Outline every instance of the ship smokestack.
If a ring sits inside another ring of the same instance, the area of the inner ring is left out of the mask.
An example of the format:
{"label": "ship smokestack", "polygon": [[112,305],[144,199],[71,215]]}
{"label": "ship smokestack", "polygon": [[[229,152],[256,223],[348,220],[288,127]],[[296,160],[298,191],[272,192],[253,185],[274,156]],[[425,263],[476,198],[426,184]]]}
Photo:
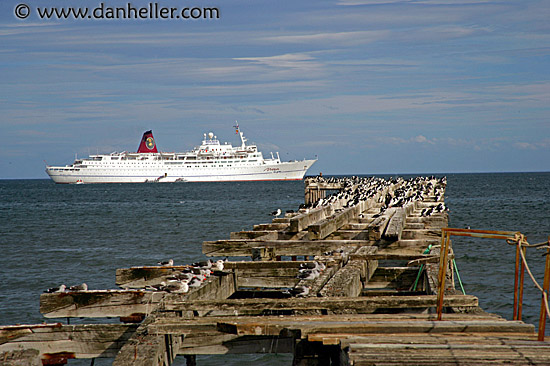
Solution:
{"label": "ship smokestack", "polygon": [[152,130],[149,130],[144,133],[140,144],[137,153],[158,153],[156,146],[156,143],[153,137]]}

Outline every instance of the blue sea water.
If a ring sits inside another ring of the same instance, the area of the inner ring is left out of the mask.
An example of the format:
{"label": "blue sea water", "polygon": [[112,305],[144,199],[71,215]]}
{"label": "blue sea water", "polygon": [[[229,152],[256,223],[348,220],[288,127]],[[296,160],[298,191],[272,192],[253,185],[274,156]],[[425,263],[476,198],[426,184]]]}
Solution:
{"label": "blue sea water", "polygon": [[[152,264],[170,258],[181,264],[205,259],[201,249],[202,241],[229,238],[230,231],[251,230],[253,225],[271,221],[270,212],[275,209],[296,209],[304,200],[303,182],[266,182],[74,185],[57,185],[49,180],[0,180],[0,325],[40,323],[45,320],[39,312],[39,297],[43,290],[63,283],[69,285],[86,282],[91,289],[115,288],[115,269]],[[545,242],[550,234],[550,173],[486,173],[480,174],[447,174],[446,204],[450,209],[450,227],[519,231],[525,234],[530,243]],[[502,240],[494,240],[452,237],[453,245],[460,274],[467,293],[479,297],[481,308],[510,319],[512,314],[515,249]],[[270,365],[289,364],[290,356],[272,355],[239,356],[221,358],[227,365],[266,364]],[[537,325],[540,308],[540,295],[526,277],[523,320]],[[530,249],[527,255],[534,274],[542,284],[544,259],[540,250]],[[199,365],[214,365],[220,362],[219,356],[203,356],[198,358]],[[185,365],[185,359],[178,357],[175,365]],[[90,364],[74,360],[70,364]]]}

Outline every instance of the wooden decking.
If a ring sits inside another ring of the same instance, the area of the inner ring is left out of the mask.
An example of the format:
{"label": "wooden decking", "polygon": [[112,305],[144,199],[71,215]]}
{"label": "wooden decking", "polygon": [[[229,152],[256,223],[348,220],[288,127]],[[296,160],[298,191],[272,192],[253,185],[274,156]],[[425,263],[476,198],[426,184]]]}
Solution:
{"label": "wooden decking", "polygon": [[[352,179],[325,181],[317,179],[306,182],[306,207],[265,224],[255,225],[253,230],[230,233],[229,239],[203,242],[203,254],[213,257],[242,257],[247,260],[227,261],[222,271],[216,270],[200,286],[182,294],[145,289],[191,267],[184,265],[122,268],[116,271],[117,290],[94,290],[41,294],[40,310],[46,319],[119,317],[120,323],[71,325],[58,323],[0,327],[0,365],[62,365],[74,358],[113,358],[113,365],[170,365],[177,355],[185,356],[189,365],[195,364],[195,355],[238,353],[289,353],[294,355],[293,365],[492,365],[497,364],[550,365],[550,343],[537,341],[534,326],[520,321],[509,321],[481,309],[475,296],[459,294],[455,289],[451,270],[448,278],[442,322],[435,314],[441,228],[447,226],[448,217],[445,211],[422,215],[426,208],[433,208],[443,203],[444,184],[433,179],[379,181]],[[407,188],[425,194],[408,202],[381,210],[390,197],[397,197]],[[323,264],[324,269],[313,279],[298,279],[301,264]],[[339,195],[325,198],[324,191],[341,191]],[[308,292],[305,296],[295,296],[296,290],[306,288]]]}

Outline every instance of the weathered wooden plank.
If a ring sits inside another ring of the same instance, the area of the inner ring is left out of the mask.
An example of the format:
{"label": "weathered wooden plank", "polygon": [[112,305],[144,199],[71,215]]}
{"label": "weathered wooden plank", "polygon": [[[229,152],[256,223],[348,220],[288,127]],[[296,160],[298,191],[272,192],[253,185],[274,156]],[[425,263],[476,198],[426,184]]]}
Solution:
{"label": "weathered wooden plank", "polygon": [[[432,313],[410,312],[388,313],[354,314],[301,315],[288,315],[284,317],[276,315],[268,315],[260,317],[254,316],[220,316],[198,317],[188,319],[176,316],[171,312],[162,312],[157,314],[154,322],[149,325],[149,329],[156,334],[185,334],[189,337],[199,333],[217,332],[217,323],[224,322],[240,321],[247,322],[256,322],[261,321],[267,324],[276,323],[283,321],[304,322],[366,322],[370,321],[379,323],[385,321],[396,322],[433,321],[437,321],[437,313]],[[452,313],[446,314],[445,321],[470,321],[507,322],[509,321],[497,315],[484,312],[478,313]],[[522,339],[536,339],[536,336],[532,335],[521,335]],[[188,330],[182,333],[182,329]]]}
{"label": "weathered wooden plank", "polygon": [[10,351],[0,352],[0,361],[3,366],[41,366],[42,364],[40,358],[39,351],[35,349],[26,349],[24,350],[16,350]]}
{"label": "weathered wooden plank", "polygon": [[[372,298],[361,297],[357,298],[342,297],[336,298],[324,298],[260,299],[229,299],[221,301],[164,301],[163,309],[169,311],[228,310],[236,312],[242,311],[257,311],[261,312],[265,310],[273,311],[284,310],[325,310],[334,312],[339,311],[356,311],[368,313],[380,308],[420,308],[435,307],[437,299],[435,295],[401,297],[397,296],[384,296]],[[479,303],[476,297],[469,295],[449,295],[444,298],[444,306],[476,307]]]}
{"label": "weathered wooden plank", "polygon": [[446,342],[442,344],[428,342],[427,344],[417,343],[357,343],[348,344],[350,361],[356,365],[383,364],[405,364],[440,365],[499,365],[503,364],[512,365],[546,365],[550,363],[550,345],[546,343],[529,342],[531,344],[515,344],[511,343],[495,344],[484,344],[482,339],[474,334],[470,340],[470,344],[454,343],[454,338],[446,336],[438,337]]}
{"label": "weathered wooden plank", "polygon": [[415,280],[418,273],[418,268],[410,267],[379,267],[374,274],[369,282],[365,285],[365,289],[369,290],[386,289],[394,289],[400,291],[405,291],[410,289]]}
{"label": "weathered wooden plank", "polygon": [[463,332],[472,333],[519,333],[534,334],[534,326],[518,321],[501,322],[497,321],[425,321],[421,320],[407,321],[349,321],[344,322],[340,321],[296,321],[284,319],[276,322],[265,322],[260,319],[256,321],[243,321],[235,320],[218,322],[218,330],[239,335],[277,335],[293,333],[304,337],[310,334],[321,333],[328,334],[332,333],[363,334],[369,333],[374,334],[427,333],[431,334],[438,333],[459,333]]}
{"label": "weathered wooden plank", "polygon": [[[157,292],[141,290],[93,290],[86,291],[59,293],[45,293],[40,296],[40,312],[47,318],[84,317],[126,317],[134,315],[145,315],[151,313],[167,294],[166,292]],[[180,299],[225,299],[235,292],[235,281],[233,272],[223,276],[210,276],[201,287],[190,289],[189,293],[179,294],[170,294]]]}
{"label": "weathered wooden plank", "polygon": [[310,210],[307,212],[300,213],[300,214],[289,219],[289,223],[288,232],[298,232],[306,229],[310,225],[316,222],[320,221],[329,216],[333,214],[334,208],[330,205]]}
{"label": "weathered wooden plank", "polygon": [[[0,353],[9,352],[16,350],[29,349],[37,350],[41,359],[45,353],[51,354],[65,352],[69,353],[76,358],[114,357],[123,344],[132,336],[138,326],[134,324],[130,325],[124,324],[97,324],[75,325],[63,325],[59,323],[47,325],[28,325],[5,327],[0,328],[1,339],[10,341],[0,344]],[[21,333],[26,330],[25,334]]]}
{"label": "weathered wooden plank", "polygon": [[113,366],[124,366],[128,365],[141,366],[159,366],[170,365],[176,356],[180,346],[183,340],[183,336],[165,335],[158,335],[149,333],[148,329],[148,325],[154,322],[155,317],[151,314],[139,327],[130,339],[123,345],[113,361]]}
{"label": "weathered wooden plank", "polygon": [[[376,258],[372,258],[364,259],[366,257],[374,255],[379,251],[378,247],[372,246],[370,247],[367,246],[359,248],[353,255],[350,255],[350,262],[359,261],[359,262],[364,261],[366,264],[366,272],[361,274],[361,279],[364,284],[369,281],[375,271],[378,267],[378,261]],[[353,258],[356,254],[358,258]]]}
{"label": "weathered wooden plank", "polygon": [[288,223],[264,223],[266,224],[261,224],[253,225],[253,230],[264,231],[269,231],[273,230],[278,231],[283,231],[289,226]]}
{"label": "weathered wooden plank", "polygon": [[416,259],[432,258],[432,256],[425,254],[419,254],[419,250],[398,249],[392,250],[378,249],[377,253],[369,254],[362,254],[356,253],[350,254],[350,260],[406,260],[408,261]]}
{"label": "weathered wooden plank", "polygon": [[198,299],[205,300],[218,300],[220,301],[229,297],[236,291],[235,285],[236,281],[234,273],[225,272],[225,275],[219,276],[210,276],[201,287],[190,289],[188,293],[182,294],[173,293],[167,294],[162,301],[190,301]]}
{"label": "weathered wooden plank", "polygon": [[382,236],[383,239],[388,240],[400,240],[405,223],[406,215],[411,212],[414,206],[413,204],[409,204],[404,207],[395,208],[395,212],[392,216]]}
{"label": "weathered wooden plank", "polygon": [[200,355],[223,354],[249,354],[254,353],[258,354],[271,353],[294,353],[295,338],[273,336],[263,337],[259,336],[247,337],[237,337],[233,336],[228,340],[214,344],[204,344],[193,347],[183,347],[178,350],[178,355]]}
{"label": "weathered wooden plank", "polygon": [[[541,343],[536,340],[535,334],[528,332],[491,332],[487,333],[483,332],[458,332],[441,334],[435,333],[395,333],[363,334],[343,332],[344,333],[332,332],[328,333],[320,333],[308,334],[308,340],[315,341],[322,341],[323,337],[328,337],[339,340],[342,347],[346,347],[352,344],[391,345],[400,345],[404,344],[413,346],[418,345],[443,345],[447,344],[466,345],[478,344],[481,345],[504,345],[527,346],[540,344],[547,345],[550,343]],[[506,320],[500,320],[502,323]]]}
{"label": "weathered wooden plank", "polygon": [[161,278],[169,277],[175,273],[190,267],[191,266],[186,265],[181,266],[147,266],[116,269],[116,284],[121,287],[128,288],[143,288],[148,285],[159,283]]}
{"label": "weathered wooden plank", "polygon": [[354,206],[346,209],[344,211],[338,212],[329,217],[314,224],[308,226],[309,238],[311,240],[318,240],[323,239],[349,222],[353,219],[358,215],[360,211],[358,206]]}
{"label": "weathered wooden plank", "polygon": [[311,261],[276,261],[278,262],[270,261],[242,261],[228,262],[230,261],[224,263],[224,269],[233,270],[251,271],[268,270],[287,269],[291,270],[293,269],[298,270],[301,263],[313,262]]}
{"label": "weathered wooden plank", "polygon": [[298,284],[300,280],[296,276],[290,277],[275,277],[271,276],[261,277],[256,276],[252,277],[242,277],[237,274],[237,288],[251,288],[255,287],[264,288],[289,288],[294,287]]}
{"label": "weathered wooden plank", "polygon": [[309,294],[306,296],[313,297],[318,296],[321,290],[336,272],[340,269],[344,262],[343,258],[339,258],[338,260],[334,260],[326,263],[326,268],[320,273],[319,277],[312,280],[302,280],[297,283],[296,286],[305,286],[309,287]]}
{"label": "weathered wooden plank", "polygon": [[[337,272],[336,272],[319,293],[323,296],[353,297],[358,296],[361,292],[364,282],[369,278],[377,264],[377,261],[373,260],[360,260],[351,260]],[[361,247],[356,253],[363,255],[370,255],[375,253],[378,249],[377,247]]]}
{"label": "weathered wooden plank", "polygon": [[141,290],[91,290],[85,291],[65,293],[45,293],[40,295],[40,311],[44,317],[49,318],[80,317],[124,317],[136,314],[145,314],[153,310],[165,294]]}
{"label": "weathered wooden plank", "polygon": [[257,287],[280,288],[293,287],[297,285],[299,281],[297,277],[299,268],[301,264],[310,262],[312,261],[256,261],[252,262],[226,262],[226,269],[235,271],[237,283],[237,287]]}
{"label": "weathered wooden plank", "polygon": [[432,239],[437,238],[441,236],[441,230],[439,229],[410,229],[406,227],[402,232],[400,240],[401,239]]}
{"label": "weathered wooden plank", "polygon": [[381,216],[376,218],[369,224],[367,229],[369,234],[369,240],[380,240],[389,222],[395,211],[396,210],[390,208]]}
{"label": "weathered wooden plank", "polygon": [[276,240],[280,239],[278,231],[242,231],[238,232],[230,232],[230,239],[241,239],[272,240]]}
{"label": "weathered wooden plank", "polygon": [[349,245],[358,246],[373,245],[374,241],[352,240],[317,240],[313,241],[305,240],[275,240],[265,241],[243,240],[220,240],[216,241],[209,241],[203,242],[203,253],[208,256],[250,256],[253,248],[272,248],[275,255],[290,256],[299,256],[304,255],[308,256],[321,254],[327,251],[335,249],[341,246]]}
{"label": "weathered wooden plank", "polygon": [[326,237],[325,239],[330,240],[370,240],[368,230],[336,230]]}

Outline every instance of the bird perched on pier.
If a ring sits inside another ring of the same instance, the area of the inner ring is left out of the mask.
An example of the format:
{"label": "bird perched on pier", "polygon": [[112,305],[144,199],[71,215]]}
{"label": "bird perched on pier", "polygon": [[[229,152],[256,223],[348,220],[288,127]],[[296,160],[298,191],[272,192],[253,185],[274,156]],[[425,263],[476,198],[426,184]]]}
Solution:
{"label": "bird perched on pier", "polygon": [[434,209],[435,212],[443,212],[448,210],[448,209],[445,205],[444,203],[439,203]]}
{"label": "bird perched on pier", "polygon": [[433,212],[433,207],[428,207],[430,208],[426,208],[421,211],[421,216],[424,217],[431,216],[431,215]]}
{"label": "bird perched on pier", "polygon": [[173,293],[183,293],[188,292],[189,288],[187,281],[183,280],[185,281],[169,281],[169,283],[165,286],[161,288],[161,290],[166,292]]}
{"label": "bird perched on pier", "polygon": [[203,280],[200,278],[195,276],[188,282],[188,286],[191,287],[200,287],[202,284]]}
{"label": "bird perched on pier", "polygon": [[215,270],[222,271],[223,271],[224,267],[224,262],[226,261],[222,260],[217,260],[214,264],[214,266]]}
{"label": "bird perched on pier", "polygon": [[158,265],[165,266],[173,266],[174,264],[174,260],[172,259],[167,260],[169,261],[162,261],[158,262]]}
{"label": "bird perched on pier", "polygon": [[192,274],[188,273],[178,272],[180,273],[176,273],[171,276],[166,278],[168,281],[173,280],[181,281],[184,280],[190,280],[193,276]]}
{"label": "bird perched on pier", "polygon": [[271,214],[273,217],[277,217],[281,215],[282,212],[280,208],[279,208],[275,211],[271,212]]}
{"label": "bird perched on pier", "polygon": [[83,283],[80,285],[71,286],[67,289],[70,291],[87,291],[88,289],[88,285],[85,283]]}
{"label": "bird perched on pier", "polygon": [[310,286],[297,286],[287,291],[292,295],[298,297],[304,297],[308,295],[310,291]]}
{"label": "bird perched on pier", "polygon": [[317,278],[320,274],[320,270],[316,269],[300,269],[297,278],[304,280],[312,280]]}
{"label": "bird perched on pier", "polygon": [[209,269],[211,268],[213,263],[212,262],[209,258],[207,261],[202,261],[193,263],[192,266],[196,268],[205,269]]}
{"label": "bird perched on pier", "polygon": [[317,261],[313,261],[315,262],[305,262],[300,264],[299,267],[300,270],[314,270],[323,271],[326,267],[324,263],[321,263]]}
{"label": "bird perched on pier", "polygon": [[66,285],[63,284],[57,287],[53,287],[48,289],[43,292],[47,293],[58,293],[65,292],[66,288]]}
{"label": "bird perched on pier", "polygon": [[166,286],[166,282],[163,281],[158,284],[152,285],[148,285],[144,288],[147,290],[158,291],[163,291],[162,289]]}

